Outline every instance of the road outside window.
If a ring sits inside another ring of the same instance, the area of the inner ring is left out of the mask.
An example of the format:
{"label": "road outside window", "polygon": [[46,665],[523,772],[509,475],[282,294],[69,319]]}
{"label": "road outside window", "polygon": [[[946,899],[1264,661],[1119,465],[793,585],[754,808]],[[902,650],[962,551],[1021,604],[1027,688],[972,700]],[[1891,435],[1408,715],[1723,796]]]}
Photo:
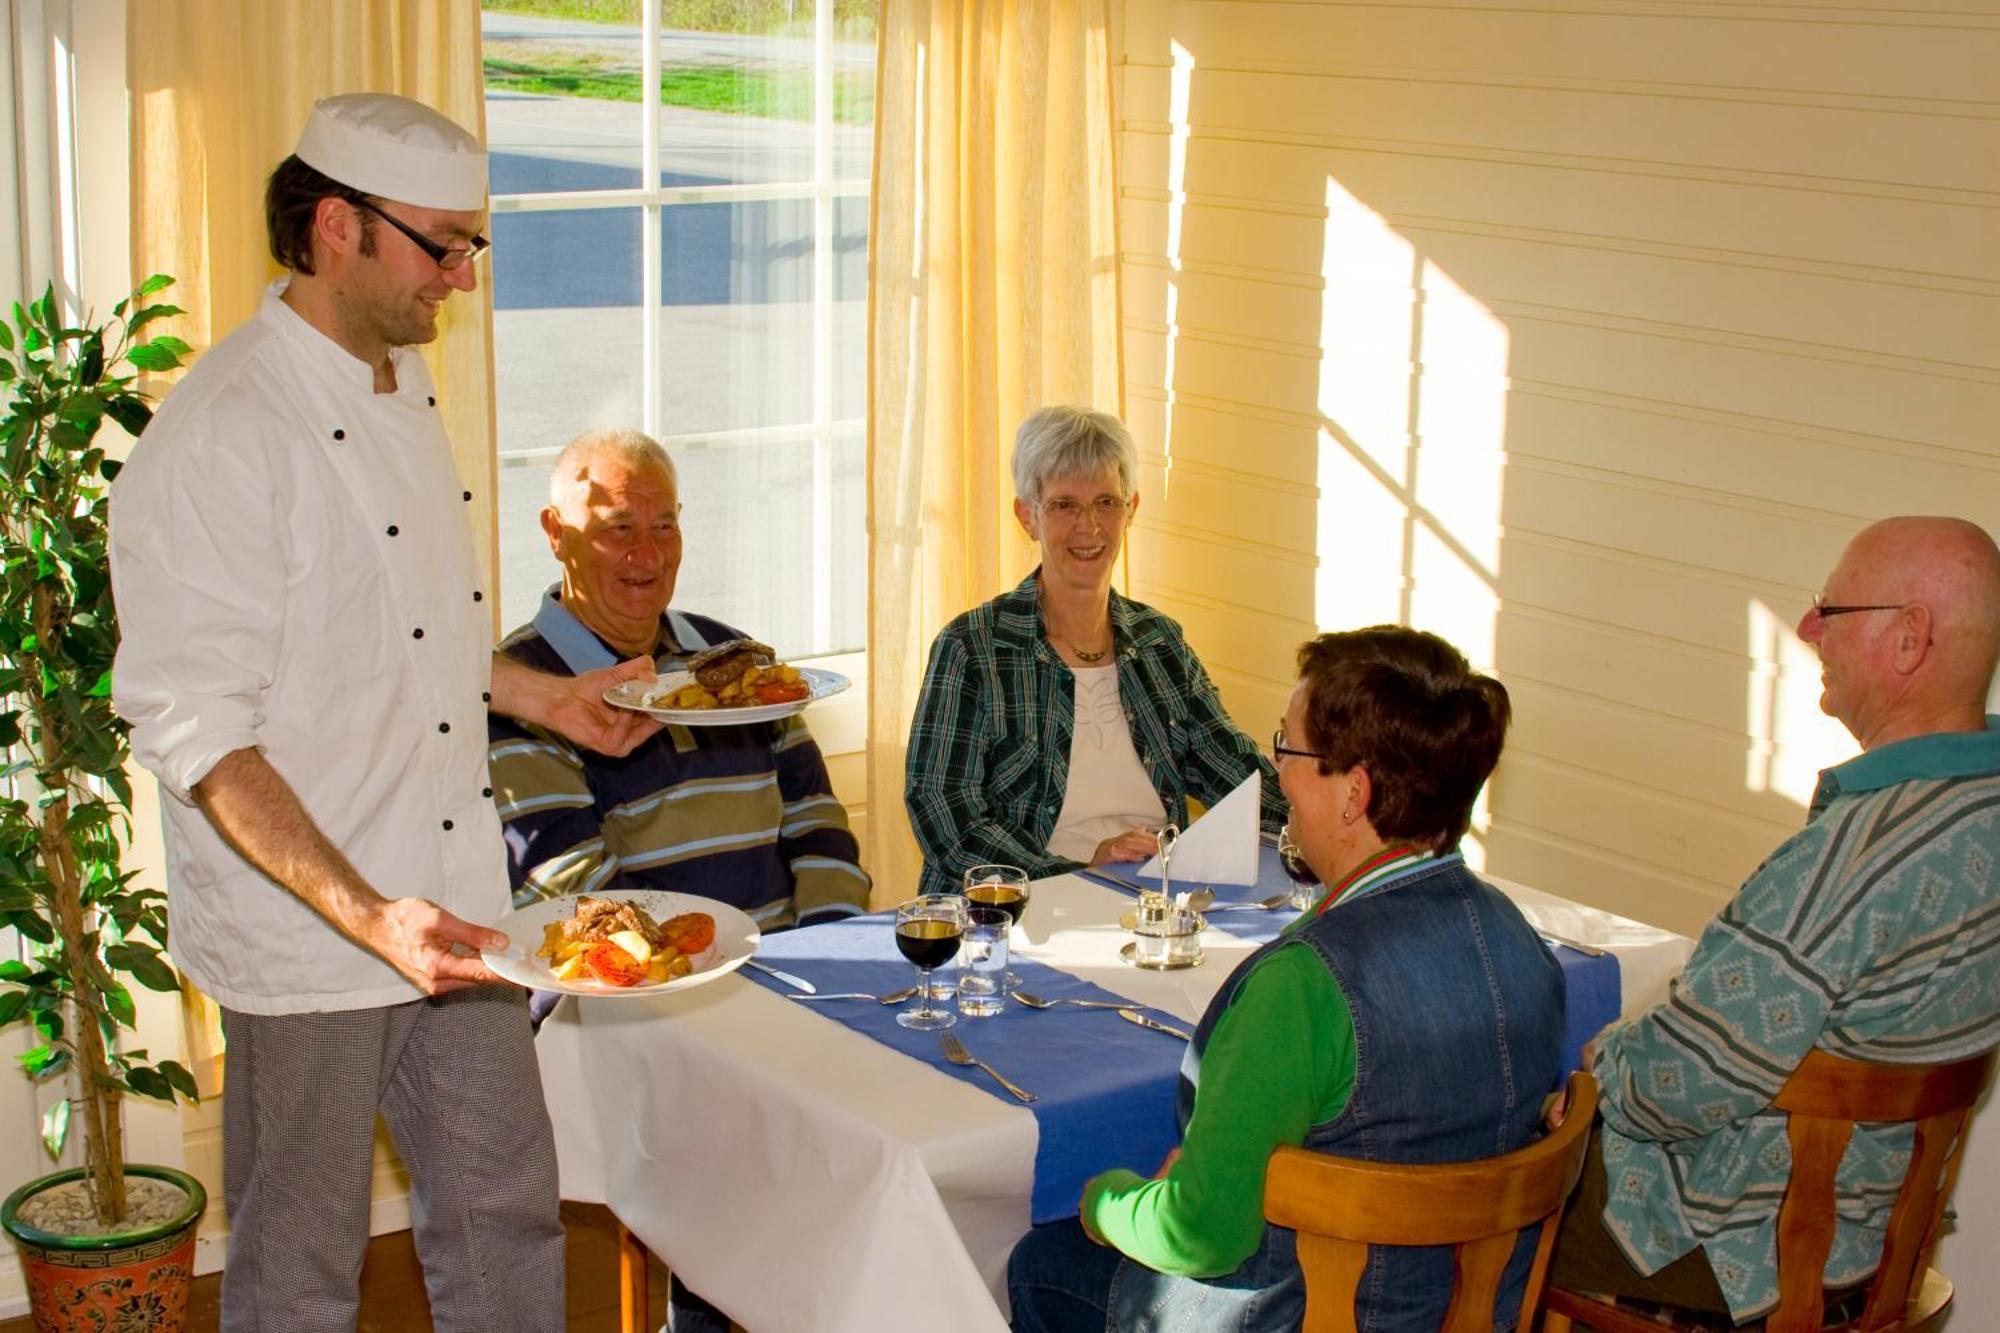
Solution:
{"label": "road outside window", "polygon": [[873,0],[486,0],[482,23],[492,173],[502,621],[509,630],[527,619],[556,570],[536,521],[554,452],[582,428],[637,424],[663,440],[679,466],[688,548],[674,603],[738,624],[795,658],[859,649],[865,638],[863,429],[865,276],[875,51]]}

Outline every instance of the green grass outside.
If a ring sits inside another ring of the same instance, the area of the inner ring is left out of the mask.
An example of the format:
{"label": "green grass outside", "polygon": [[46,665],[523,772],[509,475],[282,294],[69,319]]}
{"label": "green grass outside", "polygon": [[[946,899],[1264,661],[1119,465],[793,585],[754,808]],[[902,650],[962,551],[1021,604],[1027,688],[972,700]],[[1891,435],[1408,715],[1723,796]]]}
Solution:
{"label": "green grass outside", "polygon": [[[665,105],[776,119],[807,120],[812,116],[812,86],[809,68],[800,65],[761,67],[718,64],[664,66],[661,73],[661,101]],[[486,86],[493,89],[632,102],[640,101],[641,85],[639,73],[609,67],[588,57],[532,64],[489,57],[484,62]],[[838,122],[866,125],[872,117],[873,79],[861,70],[835,71],[834,114]]]}
{"label": "green grass outside", "polygon": [[[766,34],[795,25],[794,7],[785,0],[662,0],[662,26],[669,29],[716,32]],[[641,20],[641,0],[482,0],[483,10],[594,22],[638,25]],[[879,0],[834,0],[836,23],[843,25],[841,35],[849,39],[872,38]]]}

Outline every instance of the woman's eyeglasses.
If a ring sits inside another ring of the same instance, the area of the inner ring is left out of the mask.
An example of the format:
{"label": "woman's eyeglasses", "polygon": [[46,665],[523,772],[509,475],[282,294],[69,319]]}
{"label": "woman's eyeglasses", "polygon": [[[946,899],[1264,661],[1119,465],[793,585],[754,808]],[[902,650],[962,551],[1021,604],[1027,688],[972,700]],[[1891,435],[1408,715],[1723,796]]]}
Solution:
{"label": "woman's eyeglasses", "polygon": [[1056,525],[1069,526],[1078,522],[1087,509],[1103,527],[1115,526],[1127,516],[1131,502],[1129,498],[1102,495],[1087,503],[1068,497],[1059,497],[1042,502],[1038,508],[1047,520]]}
{"label": "woman's eyeglasses", "polygon": [[1271,744],[1271,751],[1275,759],[1282,759],[1286,757],[1297,757],[1323,761],[1325,755],[1321,753],[1301,750],[1288,747],[1285,743],[1285,733],[1282,723],[1274,733]]}

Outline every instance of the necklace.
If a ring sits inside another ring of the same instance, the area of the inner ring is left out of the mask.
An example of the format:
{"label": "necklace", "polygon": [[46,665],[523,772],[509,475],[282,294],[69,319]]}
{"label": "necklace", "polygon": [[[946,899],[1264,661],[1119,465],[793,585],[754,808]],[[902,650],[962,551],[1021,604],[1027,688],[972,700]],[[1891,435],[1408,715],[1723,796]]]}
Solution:
{"label": "necklace", "polygon": [[[1109,655],[1115,645],[1115,641],[1103,649],[1094,652],[1086,651],[1067,638],[1059,640],[1061,646],[1067,648],[1078,660],[1087,665],[1093,665],[1102,661]],[[1036,596],[1039,611],[1052,640],[1055,634],[1049,624],[1045,596],[1042,588],[1038,585]]]}

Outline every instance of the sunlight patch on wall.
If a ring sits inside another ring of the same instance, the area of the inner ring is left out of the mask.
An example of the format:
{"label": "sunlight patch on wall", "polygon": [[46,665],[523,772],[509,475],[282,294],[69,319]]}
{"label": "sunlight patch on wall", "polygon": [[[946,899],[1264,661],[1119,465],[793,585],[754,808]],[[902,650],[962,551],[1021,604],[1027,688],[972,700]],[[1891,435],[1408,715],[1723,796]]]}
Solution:
{"label": "sunlight patch on wall", "polygon": [[1327,629],[1390,622],[1416,625],[1447,636],[1481,666],[1494,662],[1509,333],[1502,321],[1331,176],[1326,181],[1320,341],[1316,621]]}
{"label": "sunlight patch on wall", "polygon": [[1168,188],[1166,257],[1167,271],[1164,320],[1166,327],[1163,386],[1165,398],[1161,444],[1164,458],[1162,500],[1172,493],[1174,463],[1174,433],[1177,397],[1176,365],[1178,346],[1183,233],[1185,223],[1187,154],[1191,127],[1190,113],[1194,58],[1177,40],[1171,43]]}
{"label": "sunlight patch on wall", "polygon": [[1328,176],[1322,270],[1324,284],[1319,342],[1318,557],[1315,590],[1315,623],[1329,629],[1398,621],[1404,600],[1401,579],[1387,574],[1402,571],[1406,507],[1400,494],[1408,464],[1415,301],[1411,281],[1417,262],[1413,245],[1395,233],[1381,217]]}
{"label": "sunlight patch on wall", "polygon": [[1499,566],[1509,338],[1505,325],[1433,262],[1424,261],[1421,274],[1421,328],[1414,432],[1419,444],[1415,474],[1410,624],[1442,634],[1481,666],[1495,662],[1499,600],[1495,575]]}
{"label": "sunlight patch on wall", "polygon": [[1745,786],[1748,791],[1778,794],[1804,807],[1810,803],[1819,770],[1854,753],[1854,742],[1842,726],[1819,709],[1821,687],[1818,655],[1796,635],[1791,621],[1753,597],[1747,607],[1749,669],[1745,711],[1749,743],[1746,753]]}

